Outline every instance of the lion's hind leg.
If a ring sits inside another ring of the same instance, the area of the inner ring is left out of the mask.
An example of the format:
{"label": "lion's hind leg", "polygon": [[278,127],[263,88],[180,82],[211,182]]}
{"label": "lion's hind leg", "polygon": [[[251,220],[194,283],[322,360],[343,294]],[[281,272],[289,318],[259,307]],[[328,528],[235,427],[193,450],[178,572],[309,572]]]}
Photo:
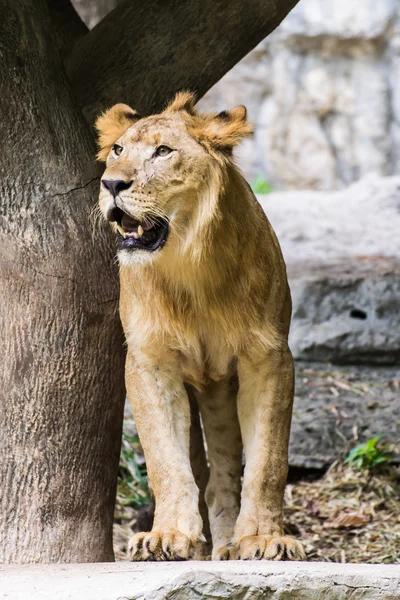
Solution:
{"label": "lion's hind leg", "polygon": [[226,560],[232,558],[232,549],[231,545],[236,521],[239,513],[242,463],[242,444],[236,404],[237,388],[236,377],[211,383],[204,392],[196,392],[206,438],[210,468],[210,476],[205,495],[208,508],[213,547],[212,560]]}
{"label": "lion's hind leg", "polygon": [[203,533],[206,539],[206,543],[197,546],[194,558],[202,561],[211,555],[211,534],[209,522],[208,511],[205,499],[205,492],[209,479],[209,469],[205,449],[199,410],[194,390],[190,385],[185,385],[189,397],[191,421],[190,430],[190,459],[192,471],[199,491],[199,509],[203,524]]}

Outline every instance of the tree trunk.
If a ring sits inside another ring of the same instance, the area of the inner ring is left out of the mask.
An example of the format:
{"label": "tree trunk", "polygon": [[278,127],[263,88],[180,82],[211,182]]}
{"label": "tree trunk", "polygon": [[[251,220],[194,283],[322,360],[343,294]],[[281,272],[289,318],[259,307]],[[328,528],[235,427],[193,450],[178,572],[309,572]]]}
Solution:
{"label": "tree trunk", "polygon": [[122,0],[72,0],[72,2],[87,27],[91,29],[119,4]]}
{"label": "tree trunk", "polygon": [[160,110],[178,90],[189,89],[196,92],[198,99],[245,55],[272,31],[276,28],[298,0],[208,0],[124,0],[121,4],[106,17],[88,34],[77,43],[66,62],[67,70],[77,98],[89,123],[93,122],[99,112],[118,102],[126,102],[144,115]]}
{"label": "tree trunk", "polygon": [[94,166],[95,150],[90,130],[74,103],[51,32],[52,28],[44,0],[1,0],[0,16],[1,61],[0,65],[2,154],[0,166],[0,354],[3,361],[0,398],[0,562],[112,561],[112,521],[119,453],[124,395],[122,339],[117,309],[118,297],[117,275],[113,266],[113,244],[106,229],[95,228],[91,214],[98,193],[99,175]]}
{"label": "tree trunk", "polygon": [[70,0],[47,0],[56,41],[62,57],[67,57],[76,41],[86,35],[88,31],[87,27],[78,15],[73,6]]}
{"label": "tree trunk", "polygon": [[[125,1],[88,35],[67,0],[49,0],[53,24],[45,0],[0,0],[0,37],[1,41],[0,94],[2,154],[0,170],[0,351],[3,361],[0,394],[0,562],[112,561],[112,524],[124,400],[122,336],[118,314],[118,280],[113,258],[114,248],[108,229],[96,227],[90,213],[98,198],[99,174],[94,164],[93,130],[88,127],[75,100],[81,103],[88,120],[111,103],[125,101],[146,113],[159,109],[178,89],[191,88],[202,94],[279,23],[297,0],[250,0],[244,4],[238,0],[227,3],[220,0]],[[65,75],[60,56],[78,39],[67,62],[73,88]]]}

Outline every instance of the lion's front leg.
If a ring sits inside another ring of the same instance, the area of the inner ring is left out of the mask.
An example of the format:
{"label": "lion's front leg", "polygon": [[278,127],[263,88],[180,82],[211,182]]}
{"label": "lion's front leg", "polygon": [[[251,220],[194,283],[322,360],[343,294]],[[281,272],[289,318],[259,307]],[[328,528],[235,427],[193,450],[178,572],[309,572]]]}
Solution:
{"label": "lion's front leg", "polygon": [[236,556],[242,559],[300,560],[305,558],[304,550],[300,543],[284,535],[282,512],[284,488],[286,482],[288,466],[288,446],[292,411],[294,380],[293,360],[290,351],[287,347],[282,350],[269,352],[262,362],[241,358],[238,363],[239,382],[238,411],[244,446],[246,462],[243,481],[241,509],[235,528],[234,537]]}
{"label": "lion's front leg", "polygon": [[152,531],[134,535],[129,544],[129,553],[131,560],[179,560],[191,558],[198,543],[204,541],[202,533],[202,522],[198,507],[199,493],[191,469],[189,454],[190,411],[188,397],[181,377],[176,359],[173,353],[165,353],[161,355],[138,353],[134,357],[128,353],[126,365],[126,379],[127,391],[145,456],[150,483],[155,496],[155,517]]}

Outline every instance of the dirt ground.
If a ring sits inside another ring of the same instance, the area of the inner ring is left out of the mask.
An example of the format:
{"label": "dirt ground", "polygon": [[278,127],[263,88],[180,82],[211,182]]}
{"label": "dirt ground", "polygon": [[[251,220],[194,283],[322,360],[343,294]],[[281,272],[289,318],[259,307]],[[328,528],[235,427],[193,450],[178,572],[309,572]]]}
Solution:
{"label": "dirt ground", "polygon": [[[388,563],[400,563],[400,368],[334,367],[328,365],[298,363],[296,367],[296,391],[290,451],[290,472],[285,494],[285,525],[288,533],[303,540],[309,561]],[[117,560],[126,560],[126,545],[138,517],[146,518],[146,507],[150,501],[143,456],[136,434],[132,417],[128,408],[126,413],[114,529],[114,546]],[[359,469],[343,462],[351,448],[377,435],[385,436],[379,443],[383,454],[392,459],[377,467]]]}

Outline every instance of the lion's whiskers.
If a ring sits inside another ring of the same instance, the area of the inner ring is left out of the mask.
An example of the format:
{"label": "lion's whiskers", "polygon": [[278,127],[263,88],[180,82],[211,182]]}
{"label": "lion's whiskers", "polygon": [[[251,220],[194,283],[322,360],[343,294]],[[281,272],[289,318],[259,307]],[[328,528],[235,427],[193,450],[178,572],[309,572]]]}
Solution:
{"label": "lion's whiskers", "polygon": [[89,220],[91,224],[91,236],[92,242],[95,240],[96,234],[100,233],[103,226],[103,222],[104,218],[100,208],[97,204],[92,209],[89,216]]}

